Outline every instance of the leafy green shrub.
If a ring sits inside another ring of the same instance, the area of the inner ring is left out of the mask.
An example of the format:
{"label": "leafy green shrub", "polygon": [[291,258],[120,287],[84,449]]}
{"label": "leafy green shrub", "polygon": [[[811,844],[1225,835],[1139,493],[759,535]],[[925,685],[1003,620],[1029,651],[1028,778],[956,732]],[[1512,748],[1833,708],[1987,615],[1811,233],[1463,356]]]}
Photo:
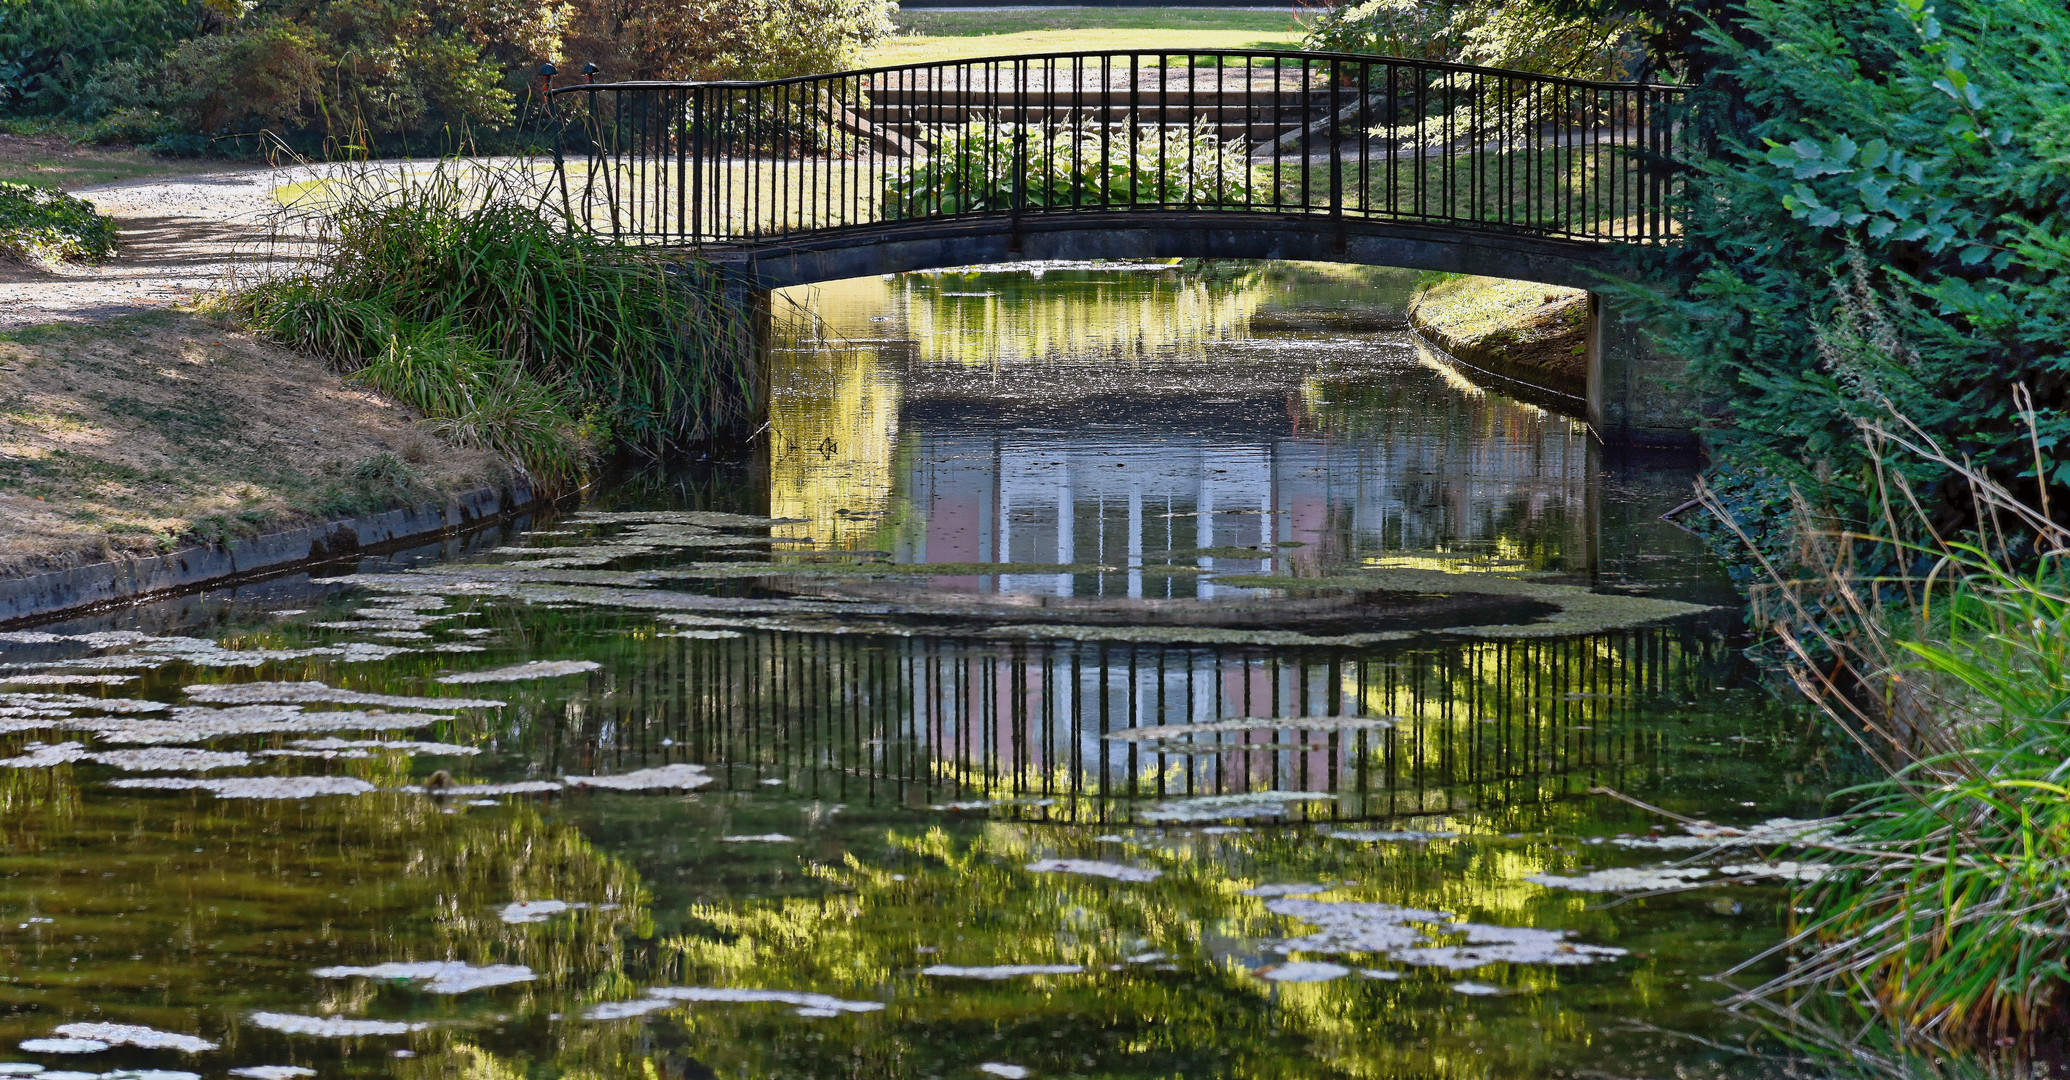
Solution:
{"label": "leafy green shrub", "polygon": [[713,274],[602,240],[546,213],[507,174],[450,166],[404,177],[377,170],[332,184],[332,202],[310,226],[320,231],[314,271],[257,286],[237,301],[255,324],[288,343],[313,351],[426,410],[455,438],[495,446],[549,478],[573,475],[565,452],[581,440],[570,417],[577,412],[606,416],[618,448],[658,456],[735,430],[749,419],[753,359],[745,311],[726,305]]}
{"label": "leafy green shrub", "polygon": [[1224,144],[1210,127],[1200,123],[1189,129],[1087,125],[1052,128],[979,119],[963,125],[932,130],[933,153],[886,178],[880,198],[881,212],[888,218],[1116,203],[1207,206],[1243,203],[1250,199],[1254,183],[1252,166],[1239,145]]}
{"label": "leafy green shrub", "polygon": [[[1845,0],[1815,5],[1749,0],[1734,37],[1712,32],[1724,86],[1700,104],[1699,121],[1735,124],[1691,177],[1692,205],[1672,280],[1650,298],[1657,335],[1670,352],[1687,357],[1700,387],[1717,404],[1708,435],[1722,497],[1771,561],[1790,560],[1787,504],[1798,497],[1860,533],[1880,528],[1870,491],[1877,464],[1856,438],[1856,421],[1892,405],[1949,449],[2036,504],[2046,486],[2059,513],[2070,501],[2070,398],[2070,243],[2069,100],[2070,10],[2052,0]],[[1970,492],[1929,459],[1899,462],[1935,525],[1954,536],[1976,517]],[[1807,331],[1843,325],[1851,299],[1867,291],[1893,296],[1880,314],[1859,320],[1853,336],[1906,344],[1847,362],[1844,337]],[[2013,388],[2033,388],[2042,461],[2025,445]]]}
{"label": "leafy green shrub", "polygon": [[327,40],[307,28],[272,20],[257,20],[226,32],[189,39],[170,52],[153,81],[165,108],[184,117],[195,133],[213,134],[245,121],[276,128],[308,117],[321,100],[320,74],[335,61],[326,53]]}
{"label": "leafy green shrub", "polygon": [[36,260],[97,259],[108,257],[116,249],[117,233],[112,219],[95,211],[94,204],[58,190],[0,181],[0,255]]}

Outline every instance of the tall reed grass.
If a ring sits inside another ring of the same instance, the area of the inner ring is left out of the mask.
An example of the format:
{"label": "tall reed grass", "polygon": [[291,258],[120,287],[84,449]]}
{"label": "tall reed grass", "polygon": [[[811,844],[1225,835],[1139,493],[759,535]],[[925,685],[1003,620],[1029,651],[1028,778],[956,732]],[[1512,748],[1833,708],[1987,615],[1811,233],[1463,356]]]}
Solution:
{"label": "tall reed grass", "polygon": [[[1807,1046],[1836,1053],[1874,1075],[2025,1075],[2039,1054],[2061,1053],[2070,1024],[2070,530],[2059,524],[2044,485],[2030,500],[1943,446],[1875,394],[1875,371],[1862,361],[1903,359],[1870,297],[1857,291],[1853,313],[1821,342],[1830,370],[1862,396],[1861,437],[1878,466],[1868,479],[1883,520],[1872,529],[1835,522],[1799,499],[1796,568],[1767,564],[1754,609],[1784,647],[1788,676],[1824,716],[1881,767],[1881,778],[1841,794],[1849,803],[1838,831],[1815,842],[1832,868],[1795,901],[1812,916],[1765,960],[1786,959],[1788,971],[1734,998]],[[1917,494],[1921,482],[1964,485],[1975,510],[1975,523],[1955,535],[1931,518]],[[2047,448],[2025,391],[2015,388],[2037,477],[2047,476]],[[1713,512],[1732,524],[1723,505],[1711,499]],[[1862,565],[1905,569],[1864,574]]]}
{"label": "tall reed grass", "polygon": [[564,486],[580,472],[588,452],[615,449],[657,458],[738,431],[749,418],[753,358],[748,313],[727,304],[717,276],[707,265],[667,259],[594,236],[551,207],[537,172],[524,162],[501,168],[451,160],[429,170],[370,164],[346,170],[312,187],[304,208],[285,215],[277,234],[298,248],[310,270],[257,283],[234,301],[254,325],[285,342],[326,357],[347,374],[423,410],[448,437],[490,447],[521,464],[548,486]]}

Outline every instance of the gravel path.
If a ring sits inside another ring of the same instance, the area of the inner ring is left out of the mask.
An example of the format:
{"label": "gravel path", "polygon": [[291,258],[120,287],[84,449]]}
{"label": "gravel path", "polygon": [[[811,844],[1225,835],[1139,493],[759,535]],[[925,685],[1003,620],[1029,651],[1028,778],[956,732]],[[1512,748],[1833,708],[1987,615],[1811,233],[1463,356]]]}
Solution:
{"label": "gravel path", "polygon": [[0,330],[44,323],[90,321],[114,315],[189,302],[220,288],[236,270],[262,265],[268,218],[281,209],[274,192],[280,185],[308,178],[308,168],[274,170],[245,170],[166,179],[150,179],[84,188],[74,192],[114,218],[121,232],[117,257],[100,265],[64,264],[53,268],[0,263]]}
{"label": "gravel path", "polygon": [[[292,239],[299,233],[284,211],[282,189],[332,177],[366,177],[367,167],[316,165],[273,169],[251,168],[196,175],[148,179],[80,188],[72,191],[115,219],[121,235],[117,257],[100,265],[27,266],[0,261],[0,330],[50,323],[75,323],[192,302],[231,284],[290,267],[302,254]],[[415,172],[439,166],[436,160],[379,162],[377,168]]]}

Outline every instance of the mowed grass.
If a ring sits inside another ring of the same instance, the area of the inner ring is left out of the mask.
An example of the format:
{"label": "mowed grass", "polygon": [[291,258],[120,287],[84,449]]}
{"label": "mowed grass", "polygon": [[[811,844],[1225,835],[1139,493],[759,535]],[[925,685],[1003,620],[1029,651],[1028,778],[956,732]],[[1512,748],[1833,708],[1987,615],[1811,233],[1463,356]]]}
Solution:
{"label": "mowed grass", "polygon": [[247,164],[210,159],[180,159],[160,157],[137,149],[74,145],[59,133],[20,135],[0,133],[0,180],[65,190],[138,179],[226,171],[252,167]]}
{"label": "mowed grass", "polygon": [[863,63],[870,67],[989,56],[1131,49],[1297,49],[1305,31],[1305,21],[1290,7],[1276,10],[1173,8],[1068,8],[985,10],[927,9],[906,11],[897,16],[901,35],[883,42],[866,52]]}

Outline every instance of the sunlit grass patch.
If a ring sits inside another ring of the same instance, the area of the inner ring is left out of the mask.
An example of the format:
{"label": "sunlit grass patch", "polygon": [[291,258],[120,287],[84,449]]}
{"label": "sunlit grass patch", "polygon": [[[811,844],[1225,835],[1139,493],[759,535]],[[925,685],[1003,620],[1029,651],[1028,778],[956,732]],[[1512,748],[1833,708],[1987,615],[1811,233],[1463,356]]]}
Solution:
{"label": "sunlit grass patch", "polygon": [[863,66],[879,66],[987,56],[1134,49],[1209,50],[1298,48],[1307,28],[1288,11],[1180,8],[1075,8],[983,10],[921,9],[902,12],[897,19],[900,35],[875,44],[863,57]]}

